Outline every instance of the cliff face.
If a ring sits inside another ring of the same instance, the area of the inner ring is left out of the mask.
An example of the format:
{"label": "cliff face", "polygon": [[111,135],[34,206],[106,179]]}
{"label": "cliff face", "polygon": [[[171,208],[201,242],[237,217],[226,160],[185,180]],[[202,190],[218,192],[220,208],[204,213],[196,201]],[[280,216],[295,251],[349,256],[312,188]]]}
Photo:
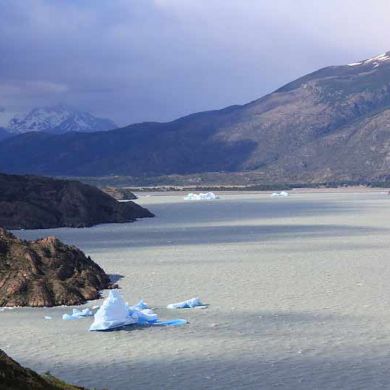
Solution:
{"label": "cliff face", "polygon": [[21,365],[9,357],[5,352],[0,349],[0,390],[28,390],[26,389],[34,390],[75,390],[79,389],[81,390],[84,388],[69,385],[49,375],[40,375],[30,369],[22,367]]}
{"label": "cliff face", "polygon": [[112,287],[109,277],[102,269],[81,251],[75,247],[66,245],[54,237],[49,237],[33,241],[25,241],[18,239],[4,229],[0,227],[0,306],[36,306],[76,305],[84,303],[88,300],[100,298],[100,290]]}
{"label": "cliff face", "polygon": [[42,177],[0,174],[0,225],[8,229],[30,229],[64,227],[85,227],[103,223],[133,222],[136,218],[153,217],[152,213],[133,202],[120,203],[97,188],[75,181],[60,180]]}

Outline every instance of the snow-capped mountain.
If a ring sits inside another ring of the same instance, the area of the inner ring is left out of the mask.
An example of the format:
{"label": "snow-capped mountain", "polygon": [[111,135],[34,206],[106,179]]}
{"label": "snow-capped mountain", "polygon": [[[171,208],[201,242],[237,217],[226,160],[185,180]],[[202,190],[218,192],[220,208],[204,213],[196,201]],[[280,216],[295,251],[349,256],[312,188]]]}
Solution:
{"label": "snow-capped mountain", "polygon": [[370,58],[369,59],[354,63],[348,64],[350,66],[369,65],[369,64],[374,66],[374,68],[378,67],[382,64],[386,62],[390,62],[390,51],[380,55]]}
{"label": "snow-capped mountain", "polygon": [[57,134],[69,132],[92,132],[108,130],[117,128],[116,124],[111,120],[102,118],[98,118],[89,113],[79,111],[63,105],[57,105],[59,106],[36,108],[25,115],[18,116],[11,119],[7,128],[10,132],[18,134],[27,132],[38,131],[48,132]]}

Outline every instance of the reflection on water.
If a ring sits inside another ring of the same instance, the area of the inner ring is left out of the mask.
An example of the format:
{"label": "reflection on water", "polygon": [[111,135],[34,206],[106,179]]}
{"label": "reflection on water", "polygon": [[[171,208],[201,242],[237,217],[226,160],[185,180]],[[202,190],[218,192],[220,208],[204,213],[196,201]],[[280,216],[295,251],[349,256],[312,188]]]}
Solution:
{"label": "reflection on water", "polygon": [[299,199],[278,199],[278,200],[246,198],[242,194],[211,202],[184,202],[178,197],[164,197],[164,202],[144,205],[156,214],[156,218],[140,220],[135,223],[98,225],[90,228],[75,229],[67,228],[26,231],[16,231],[15,234],[22,238],[33,239],[48,235],[54,235],[66,242],[78,246],[84,250],[92,252],[105,249],[116,248],[133,248],[163,246],[245,242],[253,242],[267,240],[277,240],[286,238],[319,237],[364,235],[381,229],[356,226],[328,224],[313,224],[312,220],[307,224],[295,224],[287,220],[296,217],[307,217],[337,214],[349,214],[355,211],[351,203],[346,202],[318,201]]}

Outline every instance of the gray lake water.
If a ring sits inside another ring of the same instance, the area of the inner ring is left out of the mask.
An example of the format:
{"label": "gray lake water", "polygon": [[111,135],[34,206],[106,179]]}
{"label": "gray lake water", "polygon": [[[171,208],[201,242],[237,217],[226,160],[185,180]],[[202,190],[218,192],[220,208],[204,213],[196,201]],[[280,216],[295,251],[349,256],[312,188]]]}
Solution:
{"label": "gray lake water", "polygon": [[[39,371],[49,371],[70,382],[92,388],[127,389],[204,389],[390,389],[390,198],[383,192],[357,193],[293,193],[287,198],[275,198],[262,194],[223,194],[218,201],[185,202],[180,195],[140,197],[139,202],[155,213],[157,217],[128,224],[104,225],[83,229],[58,229],[14,232],[20,237],[31,239],[52,234],[81,248],[118,280],[124,297],[132,304],[143,298],[153,307],[162,319],[186,318],[189,324],[179,328],[151,328],[104,333],[87,333],[91,319],[67,322],[60,319],[69,308],[16,309],[0,312],[0,346],[21,363]],[[197,296],[210,305],[206,310],[169,311],[166,304]],[[53,320],[44,320],[48,314]]]}

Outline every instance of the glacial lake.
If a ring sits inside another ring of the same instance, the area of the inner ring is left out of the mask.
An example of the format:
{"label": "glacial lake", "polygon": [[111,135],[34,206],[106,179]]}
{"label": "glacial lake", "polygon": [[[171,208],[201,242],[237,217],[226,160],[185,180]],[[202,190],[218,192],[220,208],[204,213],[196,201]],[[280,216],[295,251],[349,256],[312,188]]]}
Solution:
{"label": "glacial lake", "polygon": [[[0,346],[22,364],[41,372],[48,371],[71,383],[99,389],[172,389],[231,388],[260,389],[382,389],[390,387],[390,198],[384,191],[320,193],[292,192],[288,198],[273,198],[263,193],[223,193],[216,201],[183,201],[184,194],[154,194],[141,196],[138,202],[156,214],[156,218],[140,220],[135,223],[102,225],[83,229],[56,229],[13,232],[19,237],[29,239],[52,235],[81,248],[118,281],[123,296],[131,304],[143,299],[153,307],[161,319],[184,318],[190,322],[182,327],[131,329],[105,333],[92,333],[87,331],[92,320],[62,321],[62,314],[70,312],[71,308],[21,308],[0,312]],[[203,310],[167,310],[166,304],[198,296],[211,306]],[[100,304],[99,300],[88,303],[85,307]]]}

